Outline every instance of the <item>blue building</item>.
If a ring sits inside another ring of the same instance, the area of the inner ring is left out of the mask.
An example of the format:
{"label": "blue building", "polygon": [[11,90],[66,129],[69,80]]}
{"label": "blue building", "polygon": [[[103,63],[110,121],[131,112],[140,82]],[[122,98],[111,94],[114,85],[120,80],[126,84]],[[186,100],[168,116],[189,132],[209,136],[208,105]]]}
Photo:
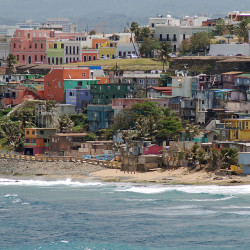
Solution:
{"label": "blue building", "polygon": [[83,109],[87,107],[88,104],[90,104],[91,98],[91,96],[90,89],[66,89],[65,92],[65,96],[66,104],[71,104],[76,106],[76,112],[79,113],[77,114],[82,113]]}
{"label": "blue building", "polygon": [[89,124],[89,130],[92,131],[97,131],[101,129],[105,129],[109,127],[111,123],[113,116],[113,112],[112,105],[88,105],[87,110],[87,117]]}

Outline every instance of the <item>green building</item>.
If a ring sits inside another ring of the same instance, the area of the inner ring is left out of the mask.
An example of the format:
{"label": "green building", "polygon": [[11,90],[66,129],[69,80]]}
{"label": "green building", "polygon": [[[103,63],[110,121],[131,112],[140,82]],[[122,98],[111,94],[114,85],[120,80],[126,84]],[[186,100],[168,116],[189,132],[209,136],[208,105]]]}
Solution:
{"label": "green building", "polygon": [[91,104],[96,104],[107,105],[112,103],[112,99],[117,98],[132,98],[134,95],[134,86],[131,84],[99,84],[93,85],[95,84],[91,85],[90,84],[91,98]]}
{"label": "green building", "polygon": [[70,89],[80,88],[83,89],[89,89],[91,85],[98,85],[100,84],[100,80],[84,79],[64,79],[64,93],[65,91],[65,90]]}
{"label": "green building", "polygon": [[59,65],[64,64],[64,43],[61,41],[54,41],[51,48],[47,49],[47,56],[48,64],[53,65]]}

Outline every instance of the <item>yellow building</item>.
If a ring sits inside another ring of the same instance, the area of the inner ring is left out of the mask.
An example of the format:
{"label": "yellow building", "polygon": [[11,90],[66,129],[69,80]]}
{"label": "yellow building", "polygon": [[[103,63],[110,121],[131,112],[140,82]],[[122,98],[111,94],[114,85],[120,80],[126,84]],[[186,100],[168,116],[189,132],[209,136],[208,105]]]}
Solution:
{"label": "yellow building", "polygon": [[250,118],[247,118],[243,119],[228,119],[224,120],[225,125],[225,129],[229,129],[230,131],[230,140],[235,141],[249,141],[250,139]]}
{"label": "yellow building", "polygon": [[99,59],[112,59],[116,58],[117,50],[117,44],[115,42],[111,41],[107,41],[106,43],[100,45],[99,50]]}

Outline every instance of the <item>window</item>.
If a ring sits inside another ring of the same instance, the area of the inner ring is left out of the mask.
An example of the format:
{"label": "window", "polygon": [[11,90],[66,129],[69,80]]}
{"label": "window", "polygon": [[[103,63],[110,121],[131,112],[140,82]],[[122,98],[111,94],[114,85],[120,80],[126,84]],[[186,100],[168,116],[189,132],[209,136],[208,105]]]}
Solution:
{"label": "window", "polygon": [[48,82],[47,80],[46,85],[49,86],[49,81]]}
{"label": "window", "polygon": [[72,96],[72,92],[69,92],[69,96]]}
{"label": "window", "polygon": [[35,62],[37,62],[37,55],[35,55]]}
{"label": "window", "polygon": [[106,96],[106,99],[108,99],[108,96]]}
{"label": "window", "polygon": [[117,89],[120,90],[120,85],[119,86],[118,84]]}
{"label": "window", "polygon": [[61,44],[61,48],[63,49],[64,48],[64,44]]}
{"label": "window", "polygon": [[52,57],[52,64],[54,64],[54,57]]}
{"label": "window", "polygon": [[17,55],[17,61],[19,61],[19,55]]}
{"label": "window", "polygon": [[160,38],[159,38],[161,42],[162,40],[162,34],[160,34]]}
{"label": "window", "polygon": [[183,34],[183,40],[187,39],[186,38],[186,34]]}
{"label": "window", "polygon": [[93,60],[96,60],[96,56],[93,56]]}
{"label": "window", "polygon": [[62,85],[61,81],[58,82],[58,87],[61,87]]}
{"label": "window", "polygon": [[82,76],[85,77],[86,77],[86,73],[82,73]]}
{"label": "window", "polygon": [[88,59],[88,61],[91,61],[91,56],[89,56]]}
{"label": "window", "polygon": [[42,54],[40,58],[41,60],[42,62],[43,60],[43,56]]}
{"label": "window", "polygon": [[151,26],[153,29],[155,24],[153,23],[152,23]]}
{"label": "window", "polygon": [[176,34],[173,34],[173,41],[177,41],[177,39]]}
{"label": "window", "polygon": [[41,43],[41,49],[43,49],[43,43]]}
{"label": "window", "polygon": [[75,54],[75,46],[73,46],[73,54]]}
{"label": "window", "polygon": [[41,130],[40,133],[41,134],[43,135],[44,134],[44,130]]}
{"label": "window", "polygon": [[88,96],[88,92],[85,92],[85,95]]}
{"label": "window", "polygon": [[68,46],[66,46],[66,52],[64,53],[68,54]]}
{"label": "window", "polygon": [[35,135],[35,131],[32,131],[32,135]]}
{"label": "window", "polygon": [[143,84],[144,82],[143,78],[142,80],[141,78],[139,81],[140,84]]}
{"label": "window", "polygon": [[15,49],[16,47],[16,43],[15,42],[13,46],[14,46]]}
{"label": "window", "polygon": [[57,49],[57,44],[55,43],[54,45],[54,49]]}
{"label": "window", "polygon": [[202,100],[202,104],[205,104],[205,100]]}
{"label": "window", "polygon": [[26,133],[29,134],[30,134],[30,131],[28,129]]}
{"label": "window", "polygon": [[77,85],[78,87],[82,87],[82,81],[78,81]]}
{"label": "window", "polygon": [[23,60],[25,60],[25,55],[23,55]]}
{"label": "window", "polygon": [[127,86],[127,89],[130,90],[130,86]]}

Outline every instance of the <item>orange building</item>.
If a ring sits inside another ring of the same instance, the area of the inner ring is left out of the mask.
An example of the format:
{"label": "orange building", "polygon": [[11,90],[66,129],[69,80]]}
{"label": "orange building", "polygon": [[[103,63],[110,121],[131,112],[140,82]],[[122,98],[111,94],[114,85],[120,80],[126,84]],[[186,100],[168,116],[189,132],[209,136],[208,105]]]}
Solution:
{"label": "orange building", "polygon": [[107,43],[109,40],[110,39],[104,38],[100,38],[96,39],[93,39],[92,42],[92,48],[95,49],[99,49],[99,47],[103,44]]}
{"label": "orange building", "polygon": [[65,91],[64,84],[64,80],[77,79],[89,79],[90,77],[90,72],[89,68],[77,67],[54,67],[44,78],[44,99],[49,100],[54,100],[59,102],[63,102],[65,101],[65,97],[64,95]]}

